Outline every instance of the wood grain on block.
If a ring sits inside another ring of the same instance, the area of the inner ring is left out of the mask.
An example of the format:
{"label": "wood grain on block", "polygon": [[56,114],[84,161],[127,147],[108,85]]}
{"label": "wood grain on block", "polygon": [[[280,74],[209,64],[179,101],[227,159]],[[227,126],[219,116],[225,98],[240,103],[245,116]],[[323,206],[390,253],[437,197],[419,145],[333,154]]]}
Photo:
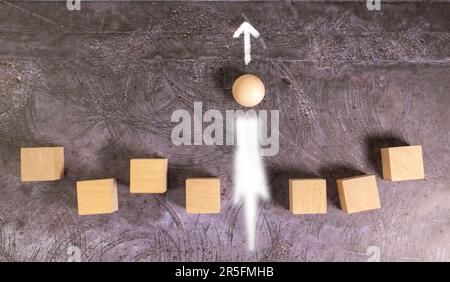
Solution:
{"label": "wood grain on block", "polygon": [[78,210],[79,215],[84,215],[103,214],[112,213],[118,210],[118,206],[117,183],[115,179],[101,179],[99,180],[95,180],[77,181],[77,188]]}
{"label": "wood grain on block", "polygon": [[52,181],[61,179],[64,175],[64,147],[36,147],[34,148],[21,148],[21,181]]}
{"label": "wood grain on block", "polygon": [[385,148],[381,149],[382,163],[383,179],[393,181],[412,180],[425,179],[424,171],[423,156],[422,150],[422,146],[418,145],[416,146],[409,146],[395,147]]}
{"label": "wood grain on block", "polygon": [[341,209],[347,213],[352,213],[376,209],[380,209],[380,202],[376,179],[374,175],[368,175],[370,176],[363,175],[365,176],[358,176],[347,178],[337,180],[338,189],[341,207]]}
{"label": "wood grain on block", "polygon": [[167,188],[167,177],[168,159],[131,159],[130,162],[130,193],[162,193],[166,192]]}
{"label": "wood grain on block", "polygon": [[289,200],[290,211],[294,214],[323,214],[327,213],[326,180],[322,179],[289,179]]}
{"label": "wood grain on block", "polygon": [[193,214],[214,213],[220,213],[221,204],[220,183],[220,178],[191,178],[186,180],[186,207],[187,213]]}

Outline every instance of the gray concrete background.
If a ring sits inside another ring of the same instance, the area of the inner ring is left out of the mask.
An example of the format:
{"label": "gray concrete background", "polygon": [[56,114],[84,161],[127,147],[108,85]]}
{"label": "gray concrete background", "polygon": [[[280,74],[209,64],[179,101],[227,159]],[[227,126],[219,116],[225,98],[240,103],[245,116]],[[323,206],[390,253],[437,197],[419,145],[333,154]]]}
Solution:
{"label": "gray concrete background", "polygon": [[[364,2],[351,3],[251,2],[234,3],[212,2],[179,3],[121,2],[83,3],[80,12],[67,11],[64,2],[0,1],[0,260],[66,261],[68,246],[79,246],[84,261],[248,261],[366,261],[369,246],[380,247],[381,260],[394,261],[450,260],[450,159],[449,155],[450,103],[450,3],[382,3],[382,11],[367,11]],[[205,109],[239,109],[230,94],[231,81],[243,72],[255,73],[264,79],[268,94],[257,109],[280,109],[280,153],[265,160],[273,198],[260,209],[256,253],[247,253],[242,213],[231,202],[233,146],[173,146],[170,140],[172,111],[182,108],[192,111],[194,101],[202,101]],[[403,144],[423,144],[427,180],[389,183],[380,179],[380,147]],[[65,147],[66,176],[59,182],[21,183],[19,147],[60,145]],[[363,174],[377,174],[382,210],[347,215],[340,211],[334,178]],[[80,179],[116,177],[119,181],[119,211],[111,215],[77,216],[75,182]],[[169,158],[169,190],[164,196],[133,195],[128,192],[129,157],[163,156]],[[328,181],[328,211],[326,215],[294,216],[287,211],[288,177],[324,176]],[[185,214],[183,189],[186,176],[221,176],[223,193],[222,214],[194,216]],[[253,61],[248,67],[243,64],[242,39],[234,40],[231,34],[246,19],[260,31],[261,37],[253,42]]]}

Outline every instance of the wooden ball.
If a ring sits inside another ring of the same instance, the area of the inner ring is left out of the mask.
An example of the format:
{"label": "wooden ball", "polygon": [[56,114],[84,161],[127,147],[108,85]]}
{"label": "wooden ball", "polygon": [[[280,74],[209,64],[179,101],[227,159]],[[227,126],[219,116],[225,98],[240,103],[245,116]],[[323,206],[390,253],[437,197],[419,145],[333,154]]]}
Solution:
{"label": "wooden ball", "polygon": [[255,75],[249,74],[244,74],[236,79],[232,87],[232,94],[237,103],[245,107],[251,107],[255,106],[260,103],[263,99],[265,95],[265,87],[261,79]]}

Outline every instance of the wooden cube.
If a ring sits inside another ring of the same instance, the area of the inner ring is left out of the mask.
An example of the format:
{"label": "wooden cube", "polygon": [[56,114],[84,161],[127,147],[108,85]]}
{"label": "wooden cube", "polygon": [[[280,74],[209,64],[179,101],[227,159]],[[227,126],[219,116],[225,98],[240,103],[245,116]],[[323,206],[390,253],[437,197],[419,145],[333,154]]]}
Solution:
{"label": "wooden cube", "polygon": [[166,192],[167,188],[167,173],[168,163],[167,159],[131,159],[130,162],[130,193],[162,193]]}
{"label": "wooden cube", "polygon": [[117,183],[115,179],[102,179],[98,180],[77,181],[78,215],[84,215],[103,214],[112,213],[118,210],[118,206]]}
{"label": "wooden cube", "polygon": [[64,175],[64,147],[35,147],[33,148],[21,148],[21,181],[52,181],[61,179]]}
{"label": "wooden cube", "polygon": [[290,211],[294,214],[323,214],[327,213],[326,180],[322,179],[289,179],[289,203]]}
{"label": "wooden cube", "polygon": [[221,204],[220,183],[220,178],[191,178],[186,180],[186,207],[187,213],[193,214],[197,214],[220,213]]}
{"label": "wooden cube", "polygon": [[424,168],[422,150],[422,146],[418,145],[419,146],[409,146],[395,147],[385,148],[381,149],[382,163],[383,179],[393,181],[414,180],[421,179],[425,178],[424,172]]}
{"label": "wooden cube", "polygon": [[376,209],[380,209],[380,202],[376,180],[375,175],[371,175],[367,176],[366,175],[362,176],[359,176],[341,179],[337,179],[337,183],[341,207],[342,210],[347,213],[352,213]]}

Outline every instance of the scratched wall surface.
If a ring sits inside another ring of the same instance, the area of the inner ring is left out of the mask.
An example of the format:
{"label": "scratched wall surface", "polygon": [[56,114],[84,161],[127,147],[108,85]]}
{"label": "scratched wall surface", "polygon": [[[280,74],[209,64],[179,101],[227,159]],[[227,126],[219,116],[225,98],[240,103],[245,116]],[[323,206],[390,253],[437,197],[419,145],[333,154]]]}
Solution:
{"label": "scratched wall surface", "polygon": [[[82,3],[81,11],[68,11],[64,2],[0,1],[0,261],[66,261],[68,246],[78,246],[85,261],[366,261],[369,246],[379,247],[382,261],[449,260],[450,253],[450,3],[383,3],[381,11],[367,11],[365,3],[239,2],[96,2]],[[242,211],[231,202],[233,146],[174,146],[169,138],[174,124],[170,122],[172,112],[180,108],[193,112],[193,102],[203,102],[203,109],[240,109],[229,94],[233,79],[243,72],[256,73],[266,82],[267,96],[257,109],[280,110],[280,149],[278,155],[264,159],[271,188],[272,200],[261,207],[258,218],[257,251],[247,252]],[[64,180],[55,182],[20,183],[20,147],[59,145],[65,147],[66,171]],[[379,148],[404,144],[423,144],[426,180],[389,183],[381,179]],[[382,210],[347,215],[340,211],[334,178],[363,174],[377,174]],[[79,180],[115,177],[119,180],[119,211],[109,215],[77,216],[75,181]],[[130,157],[166,156],[169,160],[169,186],[166,195],[133,195],[128,192]],[[294,216],[287,209],[289,177],[326,177],[328,185],[328,213],[324,215]],[[186,215],[184,207],[184,179],[189,176],[219,176],[222,180],[222,212],[218,215]],[[242,39],[233,39],[232,34],[244,19],[248,21],[262,34],[258,40],[252,39],[252,63],[244,66]]]}

